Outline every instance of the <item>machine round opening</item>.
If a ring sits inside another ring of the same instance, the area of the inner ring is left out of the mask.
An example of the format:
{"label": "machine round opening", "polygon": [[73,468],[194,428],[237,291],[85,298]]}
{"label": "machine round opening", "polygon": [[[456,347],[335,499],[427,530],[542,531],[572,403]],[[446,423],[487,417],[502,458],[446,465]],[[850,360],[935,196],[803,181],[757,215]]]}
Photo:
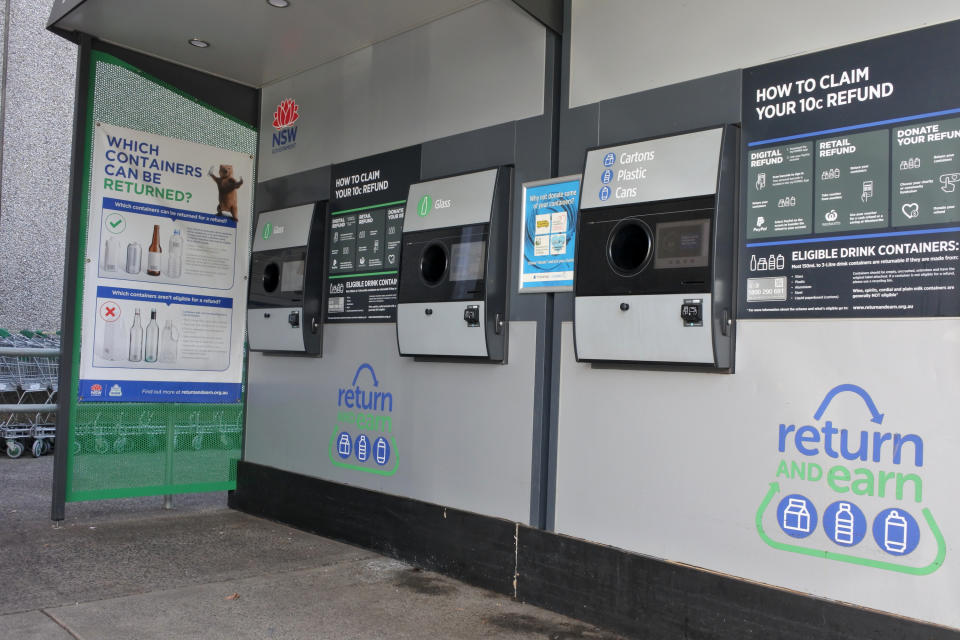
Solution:
{"label": "machine round opening", "polygon": [[632,275],[642,270],[646,265],[649,259],[652,245],[651,235],[647,226],[639,220],[626,220],[618,224],[611,234],[608,243],[608,258],[612,266],[619,272],[626,275]]}
{"label": "machine round opening", "polygon": [[277,263],[271,262],[265,266],[263,273],[262,282],[264,290],[269,293],[273,292],[278,288],[280,277],[280,270]]}
{"label": "machine round opening", "polygon": [[447,252],[445,247],[441,244],[431,244],[424,249],[421,255],[420,266],[421,274],[425,282],[429,285],[435,285],[439,283],[445,274],[447,267]]}

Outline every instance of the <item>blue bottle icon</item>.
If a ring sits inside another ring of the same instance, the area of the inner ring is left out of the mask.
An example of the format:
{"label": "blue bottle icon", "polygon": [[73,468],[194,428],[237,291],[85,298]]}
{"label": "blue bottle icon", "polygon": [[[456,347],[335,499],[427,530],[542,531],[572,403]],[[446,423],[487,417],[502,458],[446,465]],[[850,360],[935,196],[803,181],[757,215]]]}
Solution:
{"label": "blue bottle icon", "polygon": [[850,545],[854,543],[854,516],[851,510],[851,505],[848,503],[839,503],[838,510],[835,519],[835,523],[834,540],[839,544],[845,544]]}
{"label": "blue bottle icon", "polygon": [[370,454],[369,439],[366,434],[360,434],[357,438],[355,444],[355,455],[358,461],[365,462],[368,460]]}

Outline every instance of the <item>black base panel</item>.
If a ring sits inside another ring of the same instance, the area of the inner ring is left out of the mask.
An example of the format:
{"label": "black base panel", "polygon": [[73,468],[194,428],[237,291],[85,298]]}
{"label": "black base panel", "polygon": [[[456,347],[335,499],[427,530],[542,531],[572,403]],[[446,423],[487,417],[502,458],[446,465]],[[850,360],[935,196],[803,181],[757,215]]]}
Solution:
{"label": "black base panel", "polygon": [[515,564],[515,523],[405,498],[353,487],[246,462],[239,461],[237,473],[237,489],[229,495],[229,504],[232,508],[375,551],[498,593],[512,595]]}
{"label": "black base panel", "polygon": [[902,640],[958,640],[960,634],[955,631],[733,578],[523,526],[519,527],[517,597],[521,601],[562,613],[606,628],[640,638],[690,640],[773,640],[861,640],[887,638]]}
{"label": "black base panel", "polygon": [[661,640],[873,640],[960,640],[956,631],[734,578],[520,525],[508,521],[354,487],[241,461],[238,465],[237,490],[229,494],[230,507],[385,554],[498,593],[514,595],[514,571],[517,575],[516,597],[523,602],[549,609],[631,637]]}

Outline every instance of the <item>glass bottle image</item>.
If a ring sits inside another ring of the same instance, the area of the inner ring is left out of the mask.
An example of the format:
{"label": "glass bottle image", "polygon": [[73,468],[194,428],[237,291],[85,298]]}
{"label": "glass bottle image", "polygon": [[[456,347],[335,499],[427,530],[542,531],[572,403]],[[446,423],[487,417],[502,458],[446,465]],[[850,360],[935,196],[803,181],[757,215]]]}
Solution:
{"label": "glass bottle image", "polygon": [[167,270],[167,276],[171,278],[179,278],[182,271],[183,245],[183,239],[179,229],[175,229],[170,237],[168,247]]}
{"label": "glass bottle image", "polygon": [[172,322],[168,319],[165,323],[161,336],[159,360],[164,363],[175,363],[178,356],[178,348],[179,334]]}
{"label": "glass bottle image", "polygon": [[143,343],[143,330],[140,317],[140,310],[136,309],[134,319],[130,331],[128,358],[130,362],[140,362],[142,359]]}
{"label": "glass bottle image", "polygon": [[162,250],[159,239],[159,225],[154,225],[152,238],[152,242],[149,246],[148,251],[147,275],[154,276],[161,276]]}
{"label": "glass bottle image", "polygon": [[125,269],[127,273],[135,275],[140,273],[142,268],[142,248],[140,244],[136,242],[131,242],[127,245],[126,252],[126,260]]}
{"label": "glass bottle image", "polygon": [[144,362],[156,362],[158,357],[159,335],[159,326],[156,319],[156,309],[151,309],[150,320],[146,328],[146,336],[144,352]]}

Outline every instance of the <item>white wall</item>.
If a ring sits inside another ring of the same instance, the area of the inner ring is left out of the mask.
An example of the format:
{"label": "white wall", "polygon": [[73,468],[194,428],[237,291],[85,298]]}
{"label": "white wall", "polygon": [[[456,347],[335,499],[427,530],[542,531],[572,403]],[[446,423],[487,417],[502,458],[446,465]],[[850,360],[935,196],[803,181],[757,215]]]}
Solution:
{"label": "white wall", "polygon": [[[262,89],[259,175],[261,181],[506,122],[543,114],[546,34],[544,27],[508,0],[490,0]],[[300,107],[296,147],[276,154],[272,153],[273,112],[284,98],[293,98]]]}
{"label": "white wall", "polygon": [[572,0],[570,108],[723,72],[960,18],[960,4],[953,0],[915,0],[907,4],[898,0],[803,0],[676,0],[669,2],[650,0]]}

